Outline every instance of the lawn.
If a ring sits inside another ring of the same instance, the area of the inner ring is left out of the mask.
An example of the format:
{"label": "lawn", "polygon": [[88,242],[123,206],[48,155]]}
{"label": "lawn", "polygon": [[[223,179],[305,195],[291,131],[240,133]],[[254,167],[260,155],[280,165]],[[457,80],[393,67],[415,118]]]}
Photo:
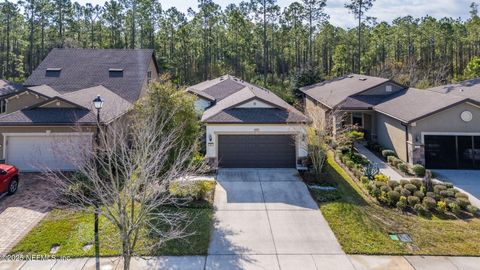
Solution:
{"label": "lawn", "polygon": [[[332,201],[325,202],[320,198],[322,194],[312,191],[313,197],[317,199],[322,212],[343,248],[345,252],[352,254],[396,254],[480,256],[480,219],[476,218],[463,220],[443,220],[434,216],[429,219],[409,214],[403,214],[397,210],[385,208],[376,203],[371,197],[367,195],[360,184],[352,179],[334,159],[331,152],[327,162],[326,174],[327,182],[336,181],[339,195],[335,194]],[[390,239],[388,234],[392,232],[399,233],[408,233],[412,239],[412,243],[404,243]]]}
{"label": "lawn", "polygon": [[[84,251],[85,246],[93,242],[93,217],[91,213],[60,209],[54,209],[37,226],[12,249],[11,254],[24,254],[49,255],[53,246],[60,245],[59,251],[54,255],[60,256],[81,257],[94,256],[94,247]],[[164,207],[164,211],[179,211],[184,213],[188,216],[188,220],[186,232],[189,236],[183,239],[172,240],[167,242],[159,248],[152,246],[157,240],[149,235],[147,230],[142,231],[138,246],[138,255],[148,256],[171,255],[206,255],[207,253],[213,217],[213,210],[210,199],[202,203],[193,203],[185,207]],[[101,256],[110,256],[119,255],[121,244],[118,238],[116,228],[104,218],[100,216],[100,246]],[[213,192],[208,197],[213,198]]]}

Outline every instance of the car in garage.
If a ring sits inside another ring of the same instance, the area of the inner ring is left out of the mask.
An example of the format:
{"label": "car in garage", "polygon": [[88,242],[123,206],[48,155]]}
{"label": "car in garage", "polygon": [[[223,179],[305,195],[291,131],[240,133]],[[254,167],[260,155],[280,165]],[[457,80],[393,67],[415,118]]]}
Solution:
{"label": "car in garage", "polygon": [[0,164],[0,195],[6,194],[10,195],[15,193],[18,189],[19,183],[19,171],[15,166],[6,164]]}

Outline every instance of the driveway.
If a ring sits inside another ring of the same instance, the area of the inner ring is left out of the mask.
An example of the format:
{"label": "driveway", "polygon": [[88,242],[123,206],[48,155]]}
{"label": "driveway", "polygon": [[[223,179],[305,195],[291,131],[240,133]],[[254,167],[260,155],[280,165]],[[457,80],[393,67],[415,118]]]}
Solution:
{"label": "driveway", "polygon": [[317,269],[314,262],[323,255],[332,255],[338,258],[339,263],[348,261],[333,233],[321,213],[317,205],[311,197],[304,183],[300,181],[297,171],[293,169],[220,169],[217,178],[218,182],[215,197],[215,221],[205,269]]}
{"label": "driveway", "polygon": [[39,174],[21,174],[18,192],[13,195],[0,197],[0,255],[4,255],[36,225],[48,212],[53,203],[51,196],[48,191],[48,185]]}
{"label": "driveway", "polygon": [[480,207],[480,170],[434,170],[435,177],[439,180],[453,183],[455,187],[463,190],[471,195],[470,199],[475,206]]}

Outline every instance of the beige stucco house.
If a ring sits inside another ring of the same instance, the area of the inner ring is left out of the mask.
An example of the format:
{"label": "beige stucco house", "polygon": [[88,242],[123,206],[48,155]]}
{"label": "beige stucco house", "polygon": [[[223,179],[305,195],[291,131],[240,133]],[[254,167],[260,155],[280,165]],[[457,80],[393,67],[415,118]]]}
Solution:
{"label": "beige stucco house", "polygon": [[356,124],[364,129],[367,138],[395,151],[401,159],[411,164],[422,164],[429,168],[456,169],[480,169],[480,79],[473,80],[422,90],[406,87],[391,80],[375,77],[354,74],[302,88],[300,92],[304,93],[306,115],[325,119],[324,123],[332,125],[334,130],[344,124]]}
{"label": "beige stucco house", "polygon": [[305,132],[305,126],[307,119],[302,113],[268,90],[246,82],[238,78],[228,75],[217,78],[190,87],[186,90],[198,97],[194,105],[201,116],[201,120],[205,128],[206,158],[215,166],[226,168],[238,167],[243,168],[277,168],[281,167],[288,168],[296,168],[307,155]]}
{"label": "beige stucco house", "polygon": [[[132,108],[134,102],[146,94],[148,83],[158,78],[158,70],[153,50],[143,49],[130,50],[72,49],[53,49],[29,77],[22,86],[2,81],[0,88],[0,160],[17,166],[21,171],[58,170],[74,170],[77,166],[75,157],[66,158],[59,154],[62,143],[75,146],[80,149],[92,142],[97,123],[97,112],[92,102],[98,94],[105,101],[100,114],[101,124],[107,124],[120,118]],[[70,151],[68,155],[75,155],[75,151]]]}

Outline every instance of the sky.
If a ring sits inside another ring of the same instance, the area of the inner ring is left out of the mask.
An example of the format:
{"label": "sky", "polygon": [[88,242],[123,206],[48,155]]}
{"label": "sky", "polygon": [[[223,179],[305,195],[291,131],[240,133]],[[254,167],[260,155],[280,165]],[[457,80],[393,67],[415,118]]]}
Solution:
{"label": "sky", "polygon": [[[402,16],[410,15],[416,18],[430,15],[437,18],[448,17],[465,19],[469,17],[470,4],[474,1],[480,2],[477,0],[376,0],[372,9],[368,12],[368,16],[376,17],[378,22],[385,21],[390,22],[397,17]],[[352,27],[356,24],[353,15],[348,12],[343,5],[349,0],[327,0],[327,6],[325,10],[330,17],[330,23],[336,26],[347,27]],[[180,11],[185,12],[191,7],[197,8],[198,0],[159,0],[163,8],[167,9],[174,6]],[[231,3],[240,3],[242,0],[214,0],[224,8]],[[84,4],[89,2],[95,4],[103,4],[106,0],[71,0]],[[277,4],[284,8],[296,0],[277,0]]]}

